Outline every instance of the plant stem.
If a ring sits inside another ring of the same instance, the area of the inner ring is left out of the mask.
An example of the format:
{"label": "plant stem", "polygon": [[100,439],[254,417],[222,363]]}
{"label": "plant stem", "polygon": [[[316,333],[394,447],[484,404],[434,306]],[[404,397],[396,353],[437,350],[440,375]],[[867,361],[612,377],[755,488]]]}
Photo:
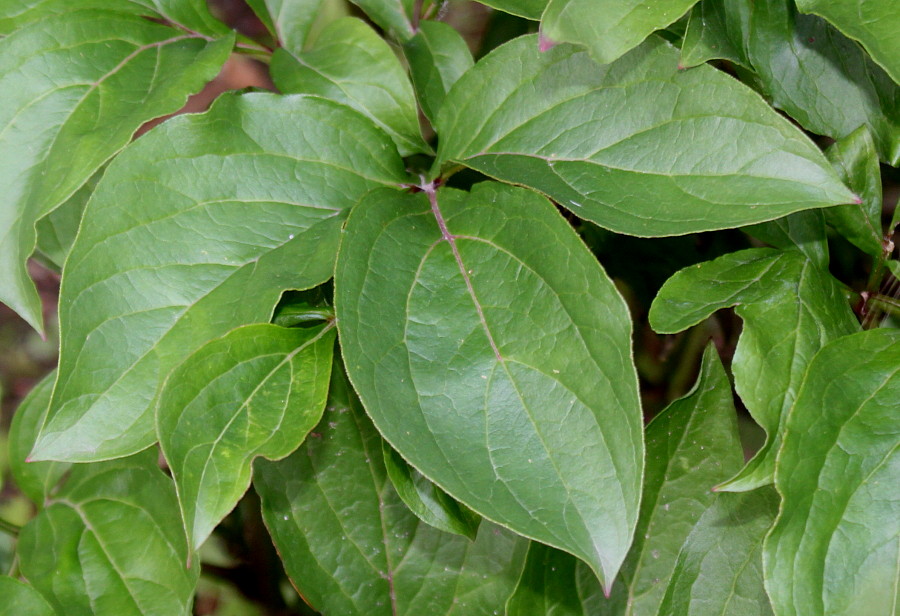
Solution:
{"label": "plant stem", "polygon": [[0,530],[14,537],[18,537],[21,527],[6,520],[0,517]]}

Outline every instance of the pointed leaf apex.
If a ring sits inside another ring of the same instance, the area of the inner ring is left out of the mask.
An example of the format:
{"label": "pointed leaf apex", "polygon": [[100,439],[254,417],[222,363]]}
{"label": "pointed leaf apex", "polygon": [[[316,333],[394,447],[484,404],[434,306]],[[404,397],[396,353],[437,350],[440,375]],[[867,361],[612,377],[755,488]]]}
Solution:
{"label": "pointed leaf apex", "polygon": [[539,51],[543,53],[549,50],[558,44],[558,42],[552,40],[547,37],[541,32],[538,39],[539,43]]}

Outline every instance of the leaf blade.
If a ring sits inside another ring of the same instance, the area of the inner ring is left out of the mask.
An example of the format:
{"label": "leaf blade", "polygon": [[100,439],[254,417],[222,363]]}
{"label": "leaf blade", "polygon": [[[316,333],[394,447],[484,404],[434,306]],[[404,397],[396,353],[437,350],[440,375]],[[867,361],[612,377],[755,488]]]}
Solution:
{"label": "leaf blade", "polygon": [[[438,166],[452,160],[507,182],[527,185],[545,193],[577,215],[617,232],[643,236],[665,236],[744,225],[769,220],[800,210],[854,201],[815,145],[766,105],[756,94],[706,65],[690,71],[677,71],[677,51],[655,37],[611,65],[599,65],[572,45],[561,45],[539,54],[535,36],[524,36],[510,42],[489,54],[455,84],[438,118],[439,147]],[[678,146],[678,137],[684,130],[709,146],[690,150]],[[728,135],[740,136],[743,147],[736,152]]]}
{"label": "leaf blade", "polygon": [[[32,457],[89,461],[126,455],[154,443],[153,406],[166,374],[198,347],[240,325],[268,321],[283,289],[308,289],[331,278],[343,217],[357,199],[374,187],[404,182],[407,176],[389,138],[352,109],[313,97],[252,94],[221,97],[208,113],[172,119],[136,142],[108,168],[85,214],[84,224],[64,269],[60,318],[62,331],[60,369],[49,416]],[[348,129],[356,136],[353,148],[332,147]],[[156,294],[133,296],[132,288],[156,288]],[[121,207],[129,201],[142,204],[139,209]],[[166,237],[170,243],[160,249],[157,238]],[[298,264],[286,271],[285,261]]]}
{"label": "leaf blade", "polygon": [[160,395],[156,417],[159,442],[173,475],[188,541],[192,550],[198,550],[215,527],[235,506],[250,484],[252,463],[255,458],[280,459],[294,451],[320,419],[325,405],[335,333],[331,325],[305,329],[260,324],[238,328],[198,349],[170,374]]}
{"label": "leaf blade", "polygon": [[[136,16],[99,9],[69,12],[33,22],[0,41],[0,53],[6,60],[0,72],[0,86],[7,94],[0,105],[0,156],[6,163],[0,171],[10,205],[0,208],[0,227],[7,231],[0,237],[0,299],[38,330],[43,332],[38,295],[23,266],[35,248],[35,223],[74,193],[108,159],[126,145],[136,130],[146,121],[176,110],[191,94],[215,76],[231,49],[233,37],[211,42],[205,37],[181,32]],[[146,80],[141,75],[154,73],[155,69],[165,69],[166,78]]]}
{"label": "leaf blade", "polygon": [[[407,196],[381,191],[359,205],[350,219],[336,270],[336,312],[349,376],[380,432],[420,472],[478,513],[523,534],[566,549],[589,562],[597,575],[610,582],[624,557],[636,519],[643,447],[627,312],[620,296],[595,260],[546,200],[524,190],[485,182],[468,195],[454,191]],[[556,261],[570,264],[566,273],[545,265]],[[576,374],[592,374],[589,392]],[[484,442],[458,437],[464,434],[484,435]],[[573,299],[587,294],[590,310]],[[533,312],[520,305],[534,300]],[[529,469],[527,483],[519,469]],[[369,268],[353,267],[362,259]],[[543,326],[536,315],[548,315]],[[516,329],[528,326],[528,336]]]}

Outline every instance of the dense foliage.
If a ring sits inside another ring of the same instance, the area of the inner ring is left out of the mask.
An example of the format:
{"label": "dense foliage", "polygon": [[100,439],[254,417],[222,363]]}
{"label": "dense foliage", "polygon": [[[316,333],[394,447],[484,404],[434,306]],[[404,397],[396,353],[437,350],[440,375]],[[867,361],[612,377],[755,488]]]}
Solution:
{"label": "dense foliage", "polygon": [[[47,326],[25,262],[32,257],[61,272],[59,367],[36,387],[15,413],[9,448],[13,482],[35,505],[27,525],[1,524],[16,542],[0,583],[0,615],[173,615],[193,613],[200,575],[230,572],[227,552],[261,516],[296,594],[278,586],[279,568],[266,569],[276,596],[247,593],[274,613],[539,616],[886,615],[897,613],[900,518],[900,340],[890,274],[900,275],[892,238],[900,215],[882,201],[882,177],[900,162],[900,10],[882,0],[486,0],[479,33],[464,36],[449,23],[465,4],[420,0],[249,0],[267,32],[249,37],[216,20],[203,0],[0,0],[0,299],[40,332]],[[145,122],[177,111],[236,52],[265,62],[278,92],[225,93],[205,113],[176,115],[134,139]],[[739,414],[766,433],[747,463],[739,432]]]}

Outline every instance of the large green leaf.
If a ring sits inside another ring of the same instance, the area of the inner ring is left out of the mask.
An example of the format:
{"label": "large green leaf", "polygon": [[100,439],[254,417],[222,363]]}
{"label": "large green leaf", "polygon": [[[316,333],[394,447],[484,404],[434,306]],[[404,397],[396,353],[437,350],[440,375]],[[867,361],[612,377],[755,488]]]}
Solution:
{"label": "large green leaf", "polygon": [[105,169],[101,168],[67,200],[51,212],[39,220],[36,225],[37,237],[37,250],[40,255],[61,270],[75,239],[85,207]]}
{"label": "large green leaf", "polygon": [[198,347],[240,325],[268,321],[283,289],[311,288],[331,277],[344,213],[373,187],[406,181],[403,166],[390,140],[365,118],[345,106],[313,97],[252,94],[222,97],[207,114],[175,117],[134,143],[109,166],[87,208],[82,227],[64,268],[60,312],[62,337],[59,373],[49,415],[32,458],[88,461],[123,456],[154,443],[153,407],[165,376]]}
{"label": "large green leaf", "polygon": [[836,142],[826,151],[826,155],[846,184],[852,188],[861,198],[861,203],[844,205],[824,210],[826,220],[846,238],[866,253],[880,259],[884,251],[882,243],[885,235],[882,229],[882,183],[877,153],[871,135],[865,126],[861,127],[843,139]]}
{"label": "large green leaf", "polygon": [[31,586],[13,578],[5,576],[0,576],[0,596],[2,600],[0,604],[0,616],[57,616],[57,614],[38,591]]}
{"label": "large green leaf", "polygon": [[137,16],[100,10],[83,10],[38,20],[0,41],[0,90],[4,93],[0,103],[0,183],[4,188],[4,204],[0,211],[0,299],[40,331],[42,327],[40,300],[24,266],[35,247],[35,223],[74,193],[108,159],[129,142],[134,132],[147,120],[177,110],[189,95],[215,76],[234,43],[231,36],[212,42],[206,37],[166,27]]}
{"label": "large green leaf", "polygon": [[900,12],[896,5],[882,0],[796,0],[800,10],[807,13],[814,13],[827,19],[846,35],[862,43],[873,59],[877,62],[891,75],[895,82],[900,83]]}
{"label": "large green leaf", "polygon": [[454,28],[441,22],[425,21],[419,25],[419,31],[403,47],[418,100],[424,114],[433,123],[446,96],[452,86],[473,64],[473,58],[466,42]]}
{"label": "large green leaf", "polygon": [[795,249],[801,251],[818,269],[827,270],[829,263],[829,253],[825,221],[826,213],[843,208],[856,208],[855,203],[821,210],[809,210],[798,212],[776,220],[745,227],[744,231],[776,248],[785,249]]}
{"label": "large green leaf", "polygon": [[689,49],[682,62],[693,64],[714,57],[731,57],[728,47],[741,48],[742,63],[756,72],[759,88],[770,97],[773,105],[785,111],[808,131],[838,139],[846,137],[864,123],[871,132],[882,159],[896,166],[900,160],[900,87],[855,44],[819,17],[799,14],[790,0],[704,0],[695,10],[694,17],[704,4],[719,4],[718,8],[704,11],[723,14],[722,22],[691,19],[695,24],[702,23],[704,28],[718,30],[709,36],[715,40],[727,39],[729,44],[703,50]]}
{"label": "large green leaf", "polygon": [[601,64],[613,62],[646,39],[650,34],[671,24],[687,12],[698,0],[668,0],[664,2],[653,0],[551,0],[541,18],[541,32],[549,41],[574,43],[586,46],[594,58]]}
{"label": "large green leaf", "polygon": [[406,41],[416,33],[410,20],[416,0],[349,0],[354,4],[361,8],[375,24],[379,26],[386,32],[400,41]]}
{"label": "large green leaf", "polygon": [[175,491],[171,481],[157,467],[157,451],[153,449],[129,458],[105,463],[76,466],[67,482],[47,507],[22,529],[18,547],[21,571],[61,615],[72,616],[189,616],[199,566],[187,570],[188,551],[179,519]]}
{"label": "large green leaf", "polygon": [[711,344],[705,352],[698,380],[691,392],[671,404],[648,425],[646,430],[647,460],[641,509],[634,543],[608,598],[597,603],[600,587],[584,575],[586,567],[569,555],[534,544],[530,549],[524,574],[508,607],[507,616],[530,616],[544,611],[531,611],[532,605],[546,603],[548,613],[563,615],[655,616],[680,549],[695,523],[713,502],[712,487],[738,470],[743,462],[730,383],[714,348]]}
{"label": "large green leaf", "polygon": [[720,488],[729,490],[742,491],[771,483],[785,418],[795,398],[803,375],[814,354],[825,344],[841,336],[858,331],[859,326],[837,281],[798,252],[766,249],[751,249],[726,255],[715,260],[681,270],[668,280],[659,292],[650,309],[650,324],[659,333],[674,333],[696,324],[717,310],[732,306],[745,323],[732,364],[736,390],[753,417],[767,432],[768,438],[764,446],[739,474]]}
{"label": "large green leaf", "polygon": [[478,0],[479,3],[486,5],[501,11],[536,21],[540,20],[541,16],[546,8],[549,0]]}
{"label": "large green leaf", "polygon": [[59,480],[71,467],[70,463],[50,462],[26,462],[27,457],[33,446],[39,429],[43,422],[49,408],[52,390],[56,375],[55,370],[42,379],[31,391],[17,409],[10,428],[9,439],[9,458],[10,470],[20,491],[41,507]]}
{"label": "large green leaf", "polygon": [[778,615],[867,615],[896,613],[900,571],[900,549],[897,538],[900,533],[900,504],[897,494],[900,460],[897,447],[900,440],[900,330],[872,330],[845,337],[826,346],[813,358],[787,423],[775,475],[776,486],[783,499],[778,519],[765,543],[766,586]]}
{"label": "large green leaf", "polygon": [[238,328],[200,348],[171,373],[160,395],[156,418],[159,441],[174,478],[189,545],[198,550],[216,526],[234,507],[250,485],[252,460],[260,456],[273,460],[282,458],[294,451],[320,419],[325,405],[332,360],[335,332],[332,324],[308,328],[283,328],[275,325],[259,324]]}
{"label": "large green leaf", "polygon": [[763,583],[762,548],[763,540],[773,521],[777,510],[778,496],[772,488],[766,487],[752,492],[741,494],[720,493],[713,504],[703,515],[691,532],[680,552],[670,581],[658,613],[659,616],[770,616],[772,611]]}
{"label": "large green leaf", "polygon": [[562,44],[540,54],[535,37],[528,36],[513,40],[484,58],[454,85],[438,118],[439,162],[457,161],[502,180],[537,188],[577,215],[614,231],[643,236],[665,236],[744,225],[773,219],[800,210],[855,201],[855,197],[844,187],[815,145],[747,88],[708,65],[689,71],[677,71],[677,51],[656,37],[612,64],[600,66],[576,46]]}
{"label": "large green leaf", "polygon": [[345,17],[333,22],[323,30],[316,42],[315,48],[295,57],[282,50],[277,50],[272,59],[271,72],[276,85],[282,92],[314,94],[348,105],[367,116],[393,139],[403,156],[430,150],[421,137],[414,92],[406,72],[389,46],[367,25],[357,18]]}
{"label": "large green leaf", "polygon": [[636,523],[643,458],[641,415],[631,351],[631,324],[626,305],[601,267],[550,203],[528,190],[484,182],[468,193],[451,190],[404,195],[390,189],[373,192],[351,214],[336,267],[335,302],[342,347],[349,375],[375,424],[395,449],[423,474],[473,510],[520,533],[565,550],[585,560],[608,585],[624,559]]}
{"label": "large green leaf", "polygon": [[263,516],[290,576],[305,600],[325,615],[396,616],[465,616],[500,613],[519,576],[528,541],[488,522],[482,524],[475,541],[433,529],[410,513],[393,489],[382,462],[382,442],[350,390],[342,371],[335,367],[328,408],[321,423],[297,452],[281,462],[257,462],[254,483],[262,498]]}

